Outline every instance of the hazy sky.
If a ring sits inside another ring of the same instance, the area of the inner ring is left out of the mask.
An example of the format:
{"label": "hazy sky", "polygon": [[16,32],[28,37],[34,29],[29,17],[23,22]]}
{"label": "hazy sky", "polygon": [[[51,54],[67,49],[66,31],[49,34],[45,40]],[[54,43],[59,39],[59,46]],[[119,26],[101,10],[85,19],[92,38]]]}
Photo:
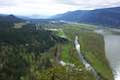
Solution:
{"label": "hazy sky", "polygon": [[67,11],[79,10],[82,9],[82,10],[85,9],[94,9],[98,8],[111,7],[120,6],[120,0],[0,0],[0,13],[12,14],[23,15],[30,15],[34,14],[43,15],[52,15],[60,13],[63,13]]}

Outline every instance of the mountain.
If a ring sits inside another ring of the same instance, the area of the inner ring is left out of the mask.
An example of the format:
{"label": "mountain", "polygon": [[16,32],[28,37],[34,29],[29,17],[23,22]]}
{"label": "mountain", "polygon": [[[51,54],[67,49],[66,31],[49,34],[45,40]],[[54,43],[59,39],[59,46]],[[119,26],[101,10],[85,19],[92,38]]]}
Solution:
{"label": "mountain", "polygon": [[92,10],[79,10],[75,11],[67,12],[63,14],[59,14],[52,17],[54,19],[68,21],[76,22],[85,23],[91,24],[104,26],[113,27],[120,27],[120,7],[115,7],[111,8],[107,8]]}
{"label": "mountain", "polygon": [[8,15],[0,14],[0,32],[8,31],[12,29],[14,25],[14,23],[23,22],[25,21],[13,15]]}
{"label": "mountain", "polygon": [[6,15],[0,14],[0,22],[22,22],[25,21],[13,15]]}
{"label": "mountain", "polygon": [[15,15],[19,18],[25,20],[30,20],[32,18],[25,16]]}

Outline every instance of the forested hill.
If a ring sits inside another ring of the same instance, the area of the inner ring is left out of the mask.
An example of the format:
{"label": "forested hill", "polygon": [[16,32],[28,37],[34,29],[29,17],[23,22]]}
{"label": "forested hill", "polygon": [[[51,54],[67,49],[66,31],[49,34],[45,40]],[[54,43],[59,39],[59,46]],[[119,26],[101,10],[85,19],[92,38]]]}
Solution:
{"label": "forested hill", "polygon": [[2,21],[7,22],[21,22],[25,21],[13,15],[2,15],[1,13],[0,18],[0,23],[1,21],[4,22]]}
{"label": "forested hill", "polygon": [[[8,25],[2,27],[1,25],[0,30],[1,30],[0,35],[0,45],[2,46],[3,44],[7,45],[11,45],[16,47],[17,45],[17,47],[24,46],[22,47],[31,52],[43,52],[47,50],[51,47],[55,45],[55,43],[60,43],[58,42],[63,43],[61,42],[65,43],[63,42],[67,40],[61,38],[57,36],[53,33],[50,31],[44,29],[40,27],[39,26],[39,30],[37,29],[36,28],[35,24],[25,24],[27,25],[23,25],[23,27],[18,29],[14,28],[14,26]],[[6,30],[4,30],[5,28],[3,27],[6,27]]]}
{"label": "forested hill", "polygon": [[25,20],[19,18],[13,15],[10,15],[0,14],[0,30],[1,32],[6,31],[13,27],[15,23],[18,23],[25,22]]}

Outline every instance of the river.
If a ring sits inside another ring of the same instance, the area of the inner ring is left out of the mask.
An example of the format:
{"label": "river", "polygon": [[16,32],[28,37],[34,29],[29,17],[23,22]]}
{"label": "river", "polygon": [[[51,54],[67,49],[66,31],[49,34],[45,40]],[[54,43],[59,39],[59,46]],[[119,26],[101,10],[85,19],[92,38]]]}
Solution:
{"label": "river", "polygon": [[95,32],[99,33],[103,35],[104,35],[105,46],[106,56],[108,60],[113,71],[114,77],[115,80],[120,80],[120,35],[110,34],[109,32],[101,30],[96,30]]}
{"label": "river", "polygon": [[105,44],[106,56],[108,59],[110,63],[113,70],[113,73],[115,78],[113,79],[118,80],[120,80],[120,35],[104,35]]}

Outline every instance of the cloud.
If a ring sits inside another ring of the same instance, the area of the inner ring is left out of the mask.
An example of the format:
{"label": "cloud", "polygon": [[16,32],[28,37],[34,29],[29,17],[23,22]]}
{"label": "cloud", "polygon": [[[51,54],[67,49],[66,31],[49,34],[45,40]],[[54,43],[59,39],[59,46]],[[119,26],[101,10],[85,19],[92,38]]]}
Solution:
{"label": "cloud", "polygon": [[[53,15],[55,14],[64,12],[69,11],[69,9],[73,10],[76,8],[70,5],[64,4],[55,3],[58,1],[54,0],[20,0],[22,1],[18,0],[14,0],[14,2],[12,2],[5,0],[7,1],[2,0],[2,1],[0,0],[0,4],[1,2],[0,6],[3,6],[1,7],[0,8],[0,12],[4,13],[8,13],[12,14],[12,13],[25,15],[34,14],[38,14],[49,15]],[[12,5],[13,6],[8,6],[8,5]]]}
{"label": "cloud", "polygon": [[14,2],[6,0],[0,0],[0,6],[2,7],[5,6],[3,7],[7,6],[10,6],[15,5]]}
{"label": "cloud", "polygon": [[120,3],[120,0],[57,0],[57,2],[60,2],[64,4],[75,5],[85,5],[85,6],[89,4],[90,5],[99,5],[100,6],[105,4],[110,5],[111,4],[112,5],[113,4]]}
{"label": "cloud", "polygon": [[33,14],[39,14],[48,15],[52,15],[60,13],[63,13],[67,11],[71,11],[81,9],[92,9],[101,8],[115,6],[120,6],[120,0],[0,0],[0,12],[3,13],[18,14],[28,15]]}
{"label": "cloud", "polygon": [[66,4],[79,7],[82,8],[80,7],[85,8],[92,8],[105,7],[116,6],[120,6],[120,0],[60,0],[57,2],[63,3],[61,4]]}

